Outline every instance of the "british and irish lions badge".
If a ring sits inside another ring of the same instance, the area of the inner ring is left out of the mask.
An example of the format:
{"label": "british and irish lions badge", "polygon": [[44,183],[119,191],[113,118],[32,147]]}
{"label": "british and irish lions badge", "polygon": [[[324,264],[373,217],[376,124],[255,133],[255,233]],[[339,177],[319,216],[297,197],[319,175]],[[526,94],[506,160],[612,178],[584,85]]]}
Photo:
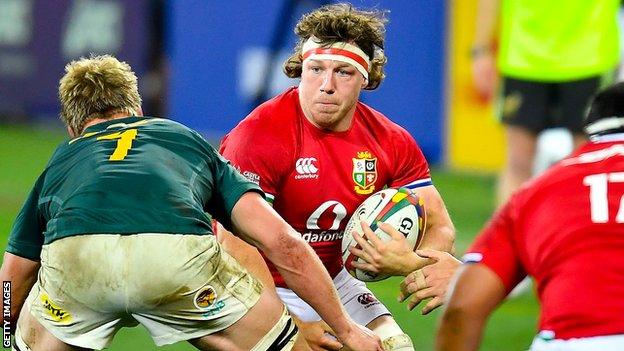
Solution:
{"label": "british and irish lions badge", "polygon": [[353,189],[359,194],[370,194],[376,189],[374,184],[377,177],[377,158],[372,156],[370,152],[365,151],[363,152],[358,152],[356,158],[352,158],[353,162],[353,170],[352,177],[356,185]]}

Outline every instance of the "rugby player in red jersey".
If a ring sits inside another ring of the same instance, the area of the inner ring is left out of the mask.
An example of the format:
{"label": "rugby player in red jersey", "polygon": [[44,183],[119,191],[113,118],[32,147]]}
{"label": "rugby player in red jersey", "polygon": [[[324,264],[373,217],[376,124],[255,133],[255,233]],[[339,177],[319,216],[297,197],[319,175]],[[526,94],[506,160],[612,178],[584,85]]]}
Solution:
{"label": "rugby player in red jersey", "polygon": [[537,335],[530,350],[624,350],[624,226],[624,83],[618,83],[599,93],[594,99],[587,115],[584,129],[590,140],[565,159],[518,191],[492,219],[464,256],[465,264],[450,295],[448,306],[443,316],[437,340],[437,350],[477,350],[486,319],[510,291],[526,276],[532,276],[535,280],[541,310]]}
{"label": "rugby player in red jersey", "polygon": [[[448,252],[453,250],[454,229],[441,197],[431,182],[428,164],[419,147],[409,133],[379,112],[358,101],[362,89],[372,90],[378,87],[384,77],[383,68],[387,60],[383,53],[385,22],[382,12],[357,10],[349,5],[342,4],[323,7],[304,16],[296,26],[299,41],[292,56],[285,62],[284,70],[288,77],[301,77],[300,86],[288,90],[259,106],[224,138],[220,152],[246,176],[259,184],[278,213],[303,236],[319,256],[333,279],[345,308],[355,321],[372,329],[381,337],[387,350],[413,350],[412,342],[396,323],[385,306],[379,302],[363,283],[350,276],[343,267],[341,252],[341,240],[346,223],[359,204],[371,194],[386,187],[408,187],[424,199],[427,212],[427,232],[421,247]],[[323,332],[333,333],[321,321],[317,313],[288,288],[274,266],[268,263],[279,295],[299,321],[307,339],[313,349],[337,349],[342,346]],[[357,268],[388,272],[395,275],[405,275],[430,263],[429,259],[417,256],[399,235],[384,252],[384,257],[364,257],[369,263]],[[432,309],[441,303],[441,297],[432,295],[433,299],[426,308]]]}

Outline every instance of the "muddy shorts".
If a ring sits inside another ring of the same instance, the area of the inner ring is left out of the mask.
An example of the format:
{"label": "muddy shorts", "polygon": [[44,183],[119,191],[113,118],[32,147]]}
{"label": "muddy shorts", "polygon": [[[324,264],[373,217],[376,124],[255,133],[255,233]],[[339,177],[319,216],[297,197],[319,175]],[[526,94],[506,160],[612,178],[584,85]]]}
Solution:
{"label": "muddy shorts", "polygon": [[229,255],[218,245],[215,236],[209,235],[143,234],[133,235],[114,235],[104,234],[75,236],[61,239],[43,246],[39,276],[27,299],[26,306],[32,315],[48,330],[59,339],[69,344],[92,349],[102,349],[110,344],[115,334],[121,327],[142,324],[158,346],[200,337],[225,329],[240,319],[258,301],[262,288],[261,283],[251,276]]}

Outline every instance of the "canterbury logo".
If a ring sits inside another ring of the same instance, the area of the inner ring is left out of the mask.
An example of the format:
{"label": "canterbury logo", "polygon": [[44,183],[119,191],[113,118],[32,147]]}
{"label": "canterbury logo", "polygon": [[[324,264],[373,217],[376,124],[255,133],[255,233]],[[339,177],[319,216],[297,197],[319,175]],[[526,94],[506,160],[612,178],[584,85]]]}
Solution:
{"label": "canterbury logo", "polygon": [[319,178],[317,173],[319,169],[316,165],[317,160],[313,156],[308,158],[300,158],[296,161],[295,168],[298,175],[295,176],[295,179],[302,179]]}

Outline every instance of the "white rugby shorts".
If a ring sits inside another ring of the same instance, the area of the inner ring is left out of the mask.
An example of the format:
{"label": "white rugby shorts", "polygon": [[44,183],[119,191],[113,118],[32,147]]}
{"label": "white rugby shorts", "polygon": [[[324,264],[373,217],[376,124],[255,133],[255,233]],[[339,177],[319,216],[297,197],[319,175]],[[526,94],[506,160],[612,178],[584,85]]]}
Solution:
{"label": "white rugby shorts", "polygon": [[[365,326],[378,317],[384,315],[392,315],[389,311],[373,294],[367,287],[365,283],[354,278],[343,268],[333,280],[340,299],[347,312],[356,323]],[[312,307],[300,298],[290,289],[277,287],[277,291],[278,295],[292,314],[304,322],[309,322],[320,321],[321,318]]]}
{"label": "white rugby shorts", "polygon": [[105,234],[74,236],[58,240],[43,246],[39,276],[27,299],[26,307],[39,322],[57,338],[69,344],[92,349],[101,349],[108,346],[120,327],[142,324],[158,346],[200,337],[225,329],[240,319],[259,299],[262,289],[262,284],[250,275],[218,245],[215,237],[211,235],[146,234],[114,235]]}

